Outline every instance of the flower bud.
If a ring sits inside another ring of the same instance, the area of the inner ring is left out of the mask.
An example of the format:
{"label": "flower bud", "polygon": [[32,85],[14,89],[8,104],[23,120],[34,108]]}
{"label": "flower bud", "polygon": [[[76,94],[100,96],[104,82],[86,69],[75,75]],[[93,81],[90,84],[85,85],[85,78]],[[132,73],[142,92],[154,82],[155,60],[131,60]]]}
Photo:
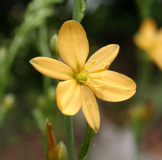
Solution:
{"label": "flower bud", "polygon": [[40,95],[37,99],[37,106],[41,108],[42,109],[44,109],[46,105],[46,100],[44,95]]}
{"label": "flower bud", "polygon": [[65,144],[64,144],[61,140],[57,146],[58,154],[58,160],[66,160],[67,156],[67,152]]}
{"label": "flower bud", "polygon": [[8,109],[9,109],[14,105],[15,97],[13,94],[8,94],[4,97],[3,102],[4,106]]}
{"label": "flower bud", "polygon": [[149,122],[154,116],[155,111],[155,107],[152,102],[153,101],[147,101],[143,104],[139,104],[131,108],[130,107],[129,113],[131,120],[133,120],[140,119],[140,120]]}
{"label": "flower bud", "polygon": [[48,91],[48,97],[50,101],[55,101],[56,95],[56,87],[50,87]]}
{"label": "flower bud", "polygon": [[6,57],[7,49],[5,47],[1,47],[3,48],[0,48],[0,62],[3,62],[4,61]]}
{"label": "flower bud", "polygon": [[47,152],[47,160],[58,160],[57,155],[57,146],[54,135],[53,131],[52,126],[49,122],[47,118],[46,122],[46,126],[47,138],[48,145]]}
{"label": "flower bud", "polygon": [[55,34],[51,37],[50,42],[50,49],[52,57],[52,58],[57,59],[58,59],[59,55],[57,41],[57,36],[58,38],[57,34]]}

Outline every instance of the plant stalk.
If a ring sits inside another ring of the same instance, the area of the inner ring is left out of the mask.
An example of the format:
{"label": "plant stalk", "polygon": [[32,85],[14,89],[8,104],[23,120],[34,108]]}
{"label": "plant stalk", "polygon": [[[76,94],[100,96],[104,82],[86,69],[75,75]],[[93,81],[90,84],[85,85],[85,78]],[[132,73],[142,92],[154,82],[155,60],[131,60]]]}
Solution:
{"label": "plant stalk", "polygon": [[72,116],[65,116],[65,120],[66,130],[66,139],[67,143],[68,157],[69,160],[76,160],[75,153],[74,145],[73,130],[73,125]]}
{"label": "plant stalk", "polygon": [[74,0],[73,5],[73,20],[75,20],[80,23],[80,0]]}

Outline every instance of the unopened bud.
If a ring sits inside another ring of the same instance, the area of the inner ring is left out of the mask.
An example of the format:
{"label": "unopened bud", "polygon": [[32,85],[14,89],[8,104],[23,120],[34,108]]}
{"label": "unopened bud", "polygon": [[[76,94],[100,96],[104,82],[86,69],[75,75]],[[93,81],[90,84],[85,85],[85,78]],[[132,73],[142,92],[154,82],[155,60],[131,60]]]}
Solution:
{"label": "unopened bud", "polygon": [[149,121],[154,117],[155,109],[155,108],[151,101],[148,101],[144,104],[139,104],[131,108],[130,107],[129,114],[131,119],[139,119],[145,121]]}
{"label": "unopened bud", "polygon": [[58,59],[59,55],[57,41],[57,36],[58,38],[57,34],[55,34],[51,37],[50,42],[50,49],[52,57],[52,58],[57,59]]}
{"label": "unopened bud", "polygon": [[67,152],[65,144],[64,144],[61,140],[57,146],[58,154],[58,160],[66,160],[67,156]]}
{"label": "unopened bud", "polygon": [[0,81],[5,81],[5,76],[3,76],[3,75],[5,71],[5,66],[4,68],[5,64],[4,65],[6,57],[7,51],[8,50],[4,47],[1,47],[0,50],[0,67],[1,65],[0,70],[1,73],[0,74],[1,78]]}
{"label": "unopened bud", "polygon": [[8,109],[9,109],[14,105],[15,97],[13,94],[8,94],[4,97],[3,102],[4,106]]}
{"label": "unopened bud", "polygon": [[37,103],[38,107],[41,107],[39,108],[44,109],[46,105],[46,101],[45,96],[41,95],[37,98]]}
{"label": "unopened bud", "polygon": [[1,47],[3,48],[0,48],[0,62],[3,62],[4,61],[6,56],[7,50],[5,47]]}
{"label": "unopened bud", "polygon": [[48,145],[47,152],[47,160],[58,160],[57,155],[57,146],[54,135],[53,131],[52,126],[49,122],[47,118],[46,122],[46,126],[47,138]]}
{"label": "unopened bud", "polygon": [[54,87],[50,87],[48,91],[48,96],[50,101],[54,101],[56,97],[56,88]]}

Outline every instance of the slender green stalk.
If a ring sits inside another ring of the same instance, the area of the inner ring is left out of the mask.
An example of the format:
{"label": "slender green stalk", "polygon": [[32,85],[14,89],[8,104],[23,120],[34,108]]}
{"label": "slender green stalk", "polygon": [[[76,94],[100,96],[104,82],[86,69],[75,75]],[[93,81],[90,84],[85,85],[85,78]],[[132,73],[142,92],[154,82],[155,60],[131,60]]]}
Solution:
{"label": "slender green stalk", "polygon": [[88,156],[89,153],[88,152],[91,142],[92,138],[94,137],[95,133],[90,127],[87,123],[86,133],[85,136],[84,141],[81,146],[79,150],[78,157],[78,159],[76,160],[81,160]]}
{"label": "slender green stalk", "polygon": [[76,160],[75,153],[74,145],[73,130],[73,125],[72,116],[65,116],[65,120],[66,130],[66,137],[67,143],[68,157],[69,160]]}
{"label": "slender green stalk", "polygon": [[141,18],[141,19],[145,19],[146,18],[151,17],[151,12],[154,1],[155,0],[139,0],[141,1],[137,0],[136,1],[136,2],[139,14]]}
{"label": "slender green stalk", "polygon": [[7,84],[6,81],[8,80],[6,80],[8,76],[8,74],[5,74],[1,72],[0,75],[2,76],[0,80],[0,101],[2,99],[4,92],[5,88]]}
{"label": "slender green stalk", "polygon": [[147,96],[147,92],[149,87],[150,80],[152,75],[152,62],[145,57],[145,54],[147,53],[142,52],[139,50],[138,49],[139,54],[138,52],[138,78],[137,85],[140,89],[137,95],[136,95],[139,102],[145,102]]}
{"label": "slender green stalk", "polygon": [[[87,153],[90,143],[87,147],[87,142],[88,142],[90,137],[88,136],[91,135],[91,129],[87,123],[87,125],[85,137],[83,148],[82,153],[82,155],[85,155]],[[85,156],[81,157],[81,158],[85,158],[83,157]]]}
{"label": "slender green stalk", "polygon": [[74,0],[73,7],[73,20],[75,20],[80,23],[80,0]]}

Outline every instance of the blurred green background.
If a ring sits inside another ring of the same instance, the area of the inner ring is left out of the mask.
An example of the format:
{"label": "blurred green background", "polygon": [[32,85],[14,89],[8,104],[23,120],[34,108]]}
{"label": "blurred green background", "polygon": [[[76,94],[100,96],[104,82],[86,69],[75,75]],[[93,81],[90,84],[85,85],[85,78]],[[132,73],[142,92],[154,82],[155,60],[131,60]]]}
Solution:
{"label": "blurred green background", "polygon": [[[53,125],[55,135],[58,143],[62,139],[65,143],[65,134],[64,117],[56,107],[55,96],[55,89],[57,81],[44,76],[39,73],[30,65],[29,60],[35,57],[40,56],[51,57],[49,46],[49,41],[53,34],[58,32],[63,22],[72,19],[72,1],[54,0],[1,0],[0,3],[0,160],[44,160],[46,152],[46,139],[45,122],[47,118]],[[141,22],[144,17],[141,11],[149,10],[145,17],[151,16],[156,22],[159,29],[162,25],[162,0],[142,0],[88,0],[88,7],[86,13],[81,23],[86,31],[90,47],[90,55],[100,48],[109,44],[118,44],[120,48],[119,54],[110,67],[111,70],[124,74],[133,79],[137,85],[137,91],[136,95],[127,101],[116,103],[105,102],[99,101],[99,107],[101,114],[101,128],[98,134],[94,139],[99,139],[100,133],[104,132],[104,128],[108,128],[110,124],[121,130],[126,127],[131,133],[135,141],[132,145],[138,146],[137,152],[149,152],[158,157],[161,156],[162,142],[162,72],[158,67],[147,58],[147,54],[136,47],[133,42],[133,37],[138,31]],[[76,152],[84,138],[86,122],[81,112],[74,116],[74,132],[75,136]],[[92,152],[99,151],[105,146],[101,143],[100,147],[94,147]],[[121,154],[121,160],[127,160],[127,158],[123,159]],[[112,155],[118,153],[112,151]],[[106,133],[108,137],[110,133]]]}

